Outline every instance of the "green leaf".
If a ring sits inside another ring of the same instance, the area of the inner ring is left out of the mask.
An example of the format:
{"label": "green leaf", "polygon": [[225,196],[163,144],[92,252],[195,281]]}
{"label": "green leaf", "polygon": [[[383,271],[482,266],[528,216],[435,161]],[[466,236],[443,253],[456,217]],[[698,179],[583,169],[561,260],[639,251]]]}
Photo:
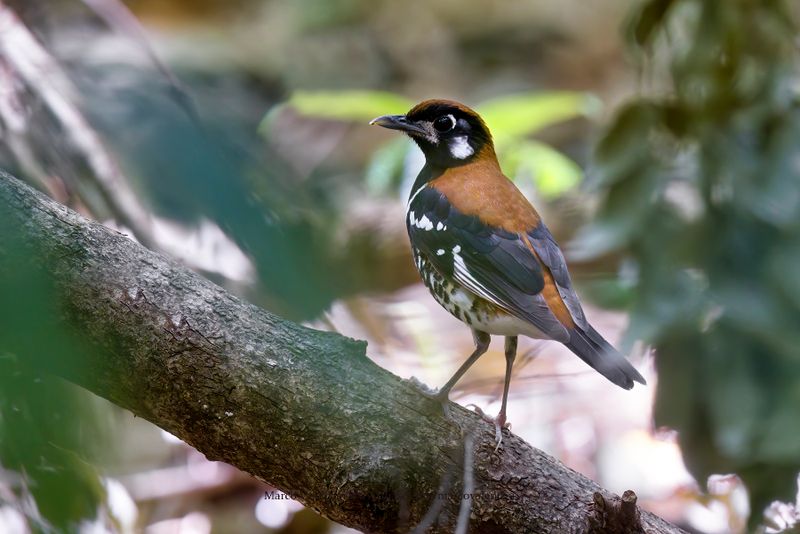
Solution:
{"label": "green leaf", "polygon": [[723,350],[710,350],[704,354],[706,358],[703,363],[716,375],[714,380],[710,380],[707,385],[708,395],[709,424],[713,427],[715,444],[726,457],[740,459],[746,462],[753,459],[753,442],[764,430],[765,414],[769,412],[769,399],[761,388],[757,373],[754,372],[756,364],[749,354],[749,347],[745,344],[740,343],[734,346],[729,339],[719,345]]}
{"label": "green leaf", "polygon": [[489,100],[477,107],[479,112],[491,130],[497,146],[534,133],[550,125],[580,116],[595,116],[601,108],[601,101],[590,94],[574,92],[547,92],[545,93],[526,93]]}
{"label": "green leaf", "polygon": [[549,146],[535,141],[527,140],[516,144],[502,153],[501,158],[504,166],[515,180],[522,178],[527,178],[532,180],[540,194],[547,199],[551,199],[559,197],[579,184],[582,178],[582,169],[573,161]]}
{"label": "green leaf", "polygon": [[675,0],[650,0],[638,8],[631,20],[630,26],[628,30],[631,42],[631,46],[645,47],[651,44],[658,33],[665,30],[667,23],[667,16],[671,8],[676,4]]}
{"label": "green leaf", "polygon": [[794,380],[786,380],[783,394],[784,398],[780,398],[767,413],[766,417],[762,418],[762,432],[757,447],[757,454],[759,458],[769,462],[782,463],[788,458],[797,458],[800,454],[800,442],[797,438],[800,428],[800,419],[798,419],[798,406],[800,406],[800,388],[794,375]]}
{"label": "green leaf", "polygon": [[370,160],[365,172],[365,181],[369,190],[374,194],[382,194],[390,191],[392,185],[396,182],[396,178],[401,175],[410,146],[411,141],[404,137],[398,137],[384,145],[375,152]]}
{"label": "green leaf", "polygon": [[635,288],[633,284],[630,280],[623,280],[617,277],[603,277],[598,278],[583,280],[581,284],[582,296],[585,295],[588,300],[604,308],[612,309],[623,310],[630,306],[634,302],[635,296]]}
{"label": "green leaf", "polygon": [[283,104],[292,108],[297,112],[305,116],[323,119],[360,122],[366,122],[380,115],[405,113],[415,104],[411,101],[394,93],[380,91],[360,90],[349,90],[345,91],[297,91]]}
{"label": "green leaf", "polygon": [[607,189],[606,202],[604,207],[592,224],[579,229],[570,244],[570,256],[578,261],[586,261],[625,247],[634,238],[639,235],[652,210],[649,204],[640,200],[651,198],[658,179],[658,174],[651,170],[643,170],[641,174],[633,175],[624,180],[620,180]]}
{"label": "green leaf", "polygon": [[625,105],[618,113],[614,122],[601,139],[596,150],[596,161],[599,170],[598,179],[601,185],[608,187],[624,179],[646,172],[648,168],[653,165],[651,147],[653,132],[658,131],[660,121],[665,116],[660,107],[647,102],[637,102]]}

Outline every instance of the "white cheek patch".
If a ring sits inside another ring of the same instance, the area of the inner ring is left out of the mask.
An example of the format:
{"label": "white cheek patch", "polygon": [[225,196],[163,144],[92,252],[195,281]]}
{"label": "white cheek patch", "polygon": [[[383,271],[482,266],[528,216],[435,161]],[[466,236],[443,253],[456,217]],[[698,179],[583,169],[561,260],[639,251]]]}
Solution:
{"label": "white cheek patch", "polygon": [[474,150],[468,142],[468,138],[465,136],[459,136],[452,138],[449,142],[449,148],[452,156],[457,159],[465,159],[474,154]]}

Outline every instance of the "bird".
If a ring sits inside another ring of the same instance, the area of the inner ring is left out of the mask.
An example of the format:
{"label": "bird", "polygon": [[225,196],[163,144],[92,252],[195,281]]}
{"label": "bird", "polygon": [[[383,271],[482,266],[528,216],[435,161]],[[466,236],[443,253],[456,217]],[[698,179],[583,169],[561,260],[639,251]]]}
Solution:
{"label": "bird", "polygon": [[433,99],[422,101],[404,115],[386,115],[375,118],[369,123],[408,134],[425,155],[425,163],[412,186],[406,209],[406,224],[414,261],[423,282],[437,302],[471,329],[476,348],[447,382],[433,396],[445,405],[450,391],[471,366],[488,350],[492,334],[505,337],[504,351],[506,363],[501,408],[494,420],[497,448],[502,441],[502,429],[507,428],[507,402],[519,336],[559,341],[611,382],[625,389],[631,389],[635,383],[647,384],[640,373],[589,324],[573,286],[562,251],[535,208],[501,169],[489,129],[483,119],[472,109],[454,100]]}

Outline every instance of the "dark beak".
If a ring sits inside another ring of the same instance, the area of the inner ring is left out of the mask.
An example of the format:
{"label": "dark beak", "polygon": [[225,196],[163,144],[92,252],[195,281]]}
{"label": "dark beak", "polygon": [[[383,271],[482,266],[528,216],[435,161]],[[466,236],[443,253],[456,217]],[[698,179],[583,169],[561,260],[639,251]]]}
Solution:
{"label": "dark beak", "polygon": [[416,124],[407,120],[406,115],[385,115],[374,119],[368,124],[373,125],[378,125],[388,129],[400,130],[412,134],[416,133],[418,134],[427,135],[427,131]]}

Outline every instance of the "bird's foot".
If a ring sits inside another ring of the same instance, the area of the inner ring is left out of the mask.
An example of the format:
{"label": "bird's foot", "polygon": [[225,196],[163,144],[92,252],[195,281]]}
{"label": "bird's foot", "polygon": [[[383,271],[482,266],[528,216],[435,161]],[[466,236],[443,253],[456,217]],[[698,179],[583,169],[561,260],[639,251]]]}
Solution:
{"label": "bird's foot", "polygon": [[495,449],[496,453],[503,441],[502,429],[511,429],[511,424],[506,419],[506,414],[503,412],[499,413],[496,417],[492,417],[485,413],[481,408],[474,404],[470,404],[466,407],[471,407],[482,419],[494,425],[495,429],[495,440],[496,444]]}
{"label": "bird's foot", "polygon": [[429,387],[417,378],[412,376],[409,380],[424,396],[439,403],[441,406],[444,417],[450,420],[450,415],[448,391],[443,391]]}

